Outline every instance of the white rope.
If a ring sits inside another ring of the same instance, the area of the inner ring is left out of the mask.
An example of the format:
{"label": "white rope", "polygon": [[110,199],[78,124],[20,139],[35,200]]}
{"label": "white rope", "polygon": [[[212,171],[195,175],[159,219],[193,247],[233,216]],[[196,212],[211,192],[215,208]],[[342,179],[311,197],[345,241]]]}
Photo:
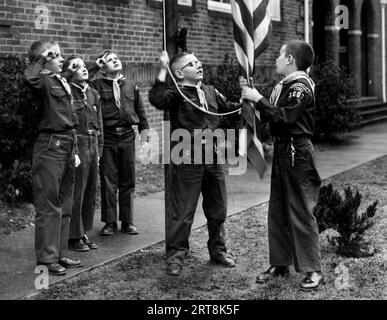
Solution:
{"label": "white rope", "polygon": [[241,108],[235,110],[230,112],[222,113],[215,113],[204,109],[195,103],[182,92],[179,87],[173,76],[169,67],[168,65],[168,72],[173,81],[175,86],[182,97],[185,99],[193,106],[197,109],[204,113],[211,115],[218,116],[225,116],[233,114],[240,112]]}
{"label": "white rope", "polygon": [[165,10],[166,12],[165,5],[165,0],[162,1],[163,5],[163,44],[165,52],[167,50],[166,39],[166,19]]}

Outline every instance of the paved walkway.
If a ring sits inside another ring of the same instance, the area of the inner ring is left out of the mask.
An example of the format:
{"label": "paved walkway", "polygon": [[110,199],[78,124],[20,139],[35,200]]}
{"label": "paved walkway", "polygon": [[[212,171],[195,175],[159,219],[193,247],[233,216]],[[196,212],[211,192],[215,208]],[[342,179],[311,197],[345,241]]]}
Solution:
{"label": "paved walkway", "polygon": [[[125,235],[119,232],[109,237],[101,237],[97,234],[103,225],[100,221],[100,212],[96,212],[94,229],[90,235],[99,245],[99,250],[83,253],[68,253],[75,258],[81,258],[84,265],[83,269],[68,270],[65,277],[50,277],[50,283],[61,281],[78,273],[83,272],[127,254],[161,241],[164,239],[164,195],[162,191],[135,200],[135,208],[136,222],[141,233],[136,236]],[[0,237],[0,300],[18,298],[35,292],[35,278],[39,275],[34,273],[35,266],[34,245],[34,228],[28,228],[21,231]],[[381,123],[376,125],[361,129],[354,132],[355,138],[343,145],[337,146],[330,146],[323,150],[316,150],[316,157],[317,167],[322,178],[326,178],[352,168],[381,156],[387,154],[387,123]],[[244,176],[227,176],[228,204],[229,216],[269,200],[270,167],[264,179],[260,181],[255,171],[250,168]],[[199,205],[193,226],[196,227],[205,224],[205,220],[201,207]]]}

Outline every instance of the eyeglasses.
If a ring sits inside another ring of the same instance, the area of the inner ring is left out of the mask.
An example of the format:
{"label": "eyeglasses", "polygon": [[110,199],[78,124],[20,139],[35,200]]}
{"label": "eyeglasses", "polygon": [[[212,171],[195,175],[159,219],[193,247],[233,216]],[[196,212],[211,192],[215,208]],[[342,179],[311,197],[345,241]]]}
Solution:
{"label": "eyeglasses", "polygon": [[187,67],[194,67],[196,65],[197,68],[202,67],[202,63],[200,61],[196,60],[192,61],[191,61],[186,64],[182,67],[177,70],[181,70]]}

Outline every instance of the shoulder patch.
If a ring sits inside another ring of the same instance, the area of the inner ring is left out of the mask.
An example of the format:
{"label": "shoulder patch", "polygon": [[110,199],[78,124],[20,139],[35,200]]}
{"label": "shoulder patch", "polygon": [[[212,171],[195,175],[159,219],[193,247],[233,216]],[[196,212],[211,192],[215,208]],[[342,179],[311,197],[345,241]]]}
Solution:
{"label": "shoulder patch", "polygon": [[288,97],[289,98],[303,99],[304,95],[310,93],[311,91],[306,85],[300,82],[298,82],[293,84],[292,84],[289,89],[290,89]]}
{"label": "shoulder patch", "polygon": [[290,86],[290,90],[293,91],[298,91],[302,93],[309,93],[311,90],[304,84],[300,82],[296,82],[298,83],[295,83]]}

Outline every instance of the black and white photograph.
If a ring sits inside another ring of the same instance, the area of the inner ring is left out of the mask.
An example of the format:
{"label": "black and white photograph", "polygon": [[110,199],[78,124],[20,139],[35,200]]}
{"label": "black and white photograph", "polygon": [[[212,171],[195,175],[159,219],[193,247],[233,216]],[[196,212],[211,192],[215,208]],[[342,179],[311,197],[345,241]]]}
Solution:
{"label": "black and white photograph", "polygon": [[278,313],[285,302],[387,301],[387,0],[0,0],[0,300],[37,301],[119,300],[135,319],[250,319],[253,313],[267,302]]}

